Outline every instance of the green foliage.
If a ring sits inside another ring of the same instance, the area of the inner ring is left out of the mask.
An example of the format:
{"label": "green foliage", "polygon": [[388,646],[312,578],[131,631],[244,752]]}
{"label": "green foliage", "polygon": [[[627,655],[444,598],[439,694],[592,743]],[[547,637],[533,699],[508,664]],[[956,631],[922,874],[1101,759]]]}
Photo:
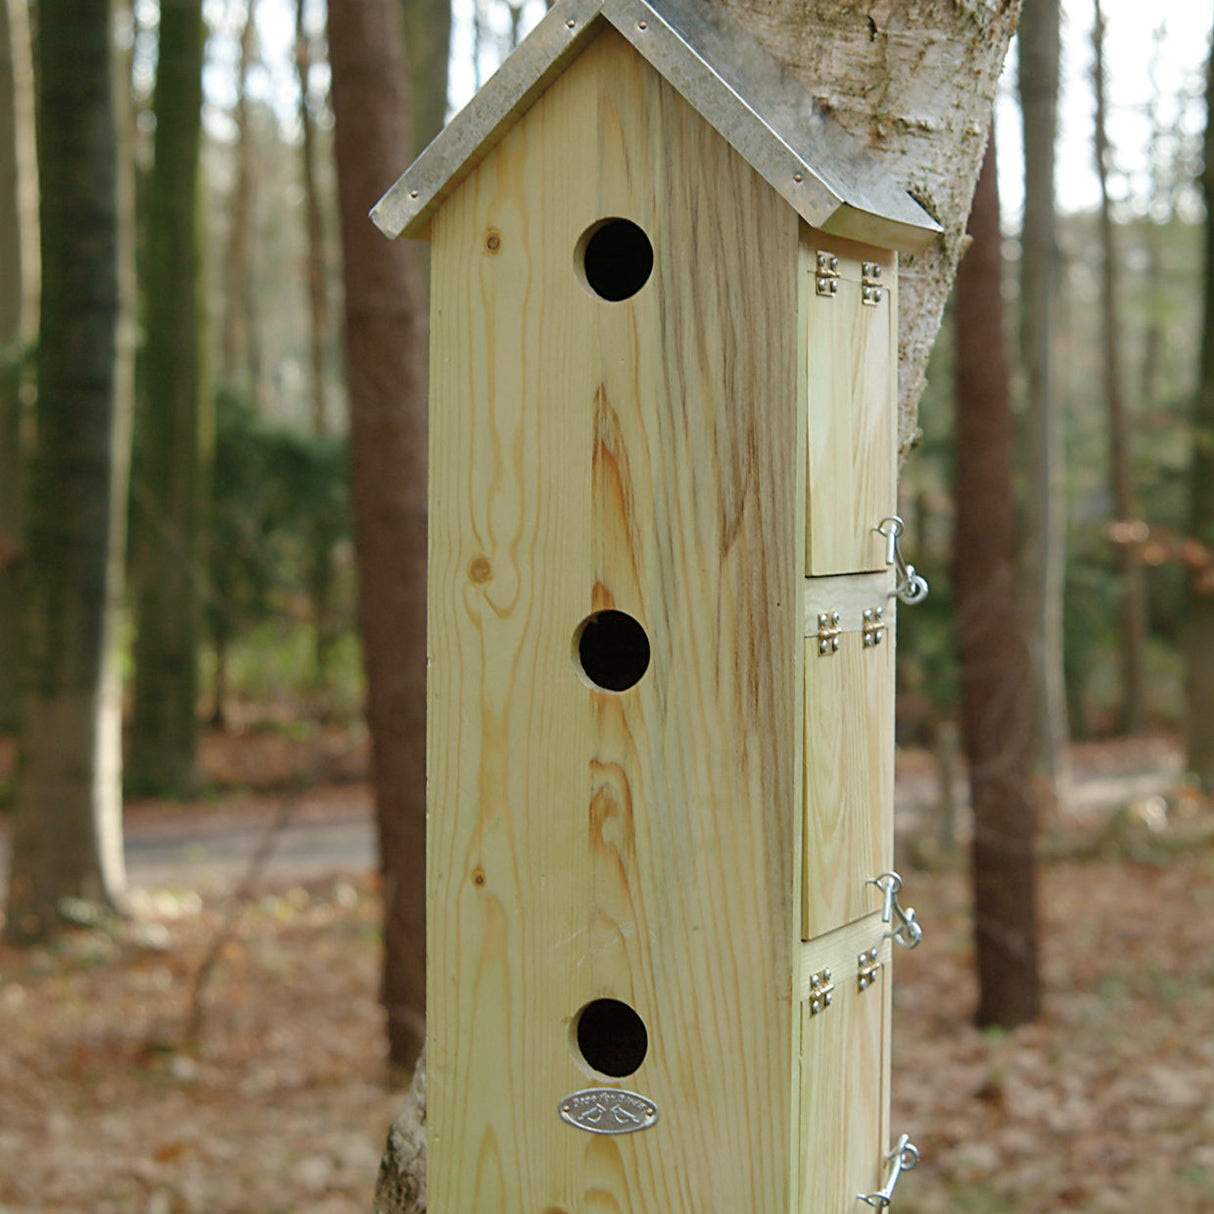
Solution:
{"label": "green foliage", "polygon": [[[310,597],[318,579],[317,563],[329,564],[350,533],[346,443],[343,439],[317,437],[265,421],[249,404],[231,391],[221,391],[217,401],[211,509],[210,586],[206,616],[210,639],[223,657],[236,643],[258,637],[269,642],[275,631],[268,622],[310,622],[313,638],[317,627],[332,627],[338,637],[352,626],[349,594],[335,625],[315,620],[319,610]],[[315,684],[314,653],[305,658],[299,640],[309,632],[294,626],[289,661],[282,661],[282,646],[273,644],[265,662],[276,669],[276,678],[297,687]],[[245,662],[241,668],[264,691],[266,680],[256,676],[256,663]],[[347,654],[342,661],[345,682],[351,664]]]}
{"label": "green foliage", "polygon": [[[1121,596],[1116,549],[1106,530],[1114,515],[1109,489],[1107,418],[1101,388],[1100,296],[1093,266],[1098,266],[1095,215],[1060,216],[1064,262],[1062,314],[1055,339],[1067,443],[1068,536],[1064,618],[1066,676],[1073,737],[1083,738],[1107,732],[1115,724],[1119,693],[1118,626]],[[1190,401],[1194,387],[1199,336],[1200,227],[1175,218],[1160,226],[1143,219],[1117,225],[1123,272],[1121,299],[1128,384],[1123,385],[1130,418],[1137,514],[1155,531],[1182,538],[1189,530]],[[928,369],[928,386],[920,406],[921,439],[902,471],[901,500],[907,556],[929,580],[932,594],[924,604],[898,611],[900,740],[928,745],[931,725],[957,712],[959,692],[951,586],[953,553],[953,365],[951,319],[947,314]],[[1186,606],[1187,574],[1171,554],[1147,569],[1149,625],[1147,672],[1149,720],[1156,725],[1177,726],[1183,700],[1180,634]],[[1016,378],[1016,303],[1013,290],[1008,312],[1014,407],[1024,392]],[[1015,264],[1006,265],[1005,283],[1014,288]],[[1153,248],[1159,269],[1152,271],[1148,251]]]}

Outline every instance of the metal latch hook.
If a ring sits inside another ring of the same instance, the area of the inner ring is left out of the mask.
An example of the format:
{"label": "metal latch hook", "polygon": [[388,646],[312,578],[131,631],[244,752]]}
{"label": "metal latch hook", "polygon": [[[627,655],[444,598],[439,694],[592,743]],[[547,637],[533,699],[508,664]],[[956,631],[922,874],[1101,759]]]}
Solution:
{"label": "metal latch hook", "polygon": [[910,1141],[908,1135],[904,1133],[900,1137],[896,1146],[884,1159],[890,1164],[890,1172],[882,1189],[873,1193],[857,1195],[859,1199],[875,1209],[887,1209],[892,1203],[893,1192],[902,1172],[911,1170],[919,1163],[919,1151]]}
{"label": "metal latch hook", "polygon": [[896,915],[899,925],[885,933],[883,938],[891,939],[901,947],[909,950],[915,948],[922,939],[923,929],[917,920],[916,913],[913,908],[903,908],[896,898],[904,883],[896,871],[888,871],[868,880],[883,892],[883,903],[881,921],[890,925]]}
{"label": "metal latch hook", "polygon": [[899,540],[906,527],[900,516],[895,515],[884,518],[873,530],[882,535],[886,541],[886,564],[896,566],[895,595],[906,604],[911,605],[921,602],[929,595],[929,583],[904,559]]}

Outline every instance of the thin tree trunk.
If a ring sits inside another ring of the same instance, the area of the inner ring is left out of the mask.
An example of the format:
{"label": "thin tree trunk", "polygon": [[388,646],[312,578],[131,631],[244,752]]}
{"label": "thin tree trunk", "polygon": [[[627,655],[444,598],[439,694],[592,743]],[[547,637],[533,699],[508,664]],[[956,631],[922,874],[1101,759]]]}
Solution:
{"label": "thin tree trunk", "polygon": [[234,181],[229,211],[228,234],[223,271],[225,287],[220,342],[220,376],[227,383],[246,388],[250,400],[255,402],[260,378],[255,331],[256,321],[252,310],[253,251],[249,238],[252,230],[254,203],[253,133],[249,115],[247,84],[256,53],[256,0],[249,0],[241,36],[235,112]]}
{"label": "thin tree trunk", "polygon": [[1164,346],[1164,326],[1160,309],[1163,255],[1162,228],[1172,217],[1172,202],[1163,165],[1164,130],[1159,111],[1161,88],[1159,77],[1161,49],[1167,26],[1161,24],[1154,32],[1154,49],[1148,68],[1150,88],[1146,114],[1149,131],[1148,156],[1150,191],[1145,229],[1146,266],[1144,276],[1143,297],[1147,307],[1147,317],[1143,340],[1143,352],[1140,376],[1140,389],[1144,407],[1149,410],[1154,402],[1161,356]]}
{"label": "thin tree trunk", "polygon": [[[297,0],[295,56],[300,92],[299,116],[303,135],[302,162],[305,193],[306,234],[307,245],[306,266],[309,306],[309,398],[313,433],[321,439],[330,433],[325,400],[325,347],[330,325],[326,284],[324,227],[317,168],[316,130],[309,99],[310,71],[312,60],[311,42],[305,24],[306,0]],[[316,683],[321,690],[327,686],[329,658],[336,631],[333,618],[333,542],[329,527],[317,519],[308,538],[310,567],[308,581],[315,628],[314,652]]]}
{"label": "thin tree trunk", "polygon": [[316,129],[309,100],[312,57],[311,43],[305,25],[306,0],[297,0],[295,56],[300,90],[299,115],[303,137],[301,161],[304,180],[307,248],[306,267],[310,322],[309,337],[309,397],[313,433],[322,438],[329,433],[325,404],[325,340],[329,327],[329,310],[325,286],[324,229],[317,170]]}
{"label": "thin tree trunk", "polygon": [[142,516],[135,649],[134,708],[128,760],[128,787],[144,792],[181,795],[197,786],[199,582],[202,557],[203,399],[201,387],[197,183],[201,130],[202,0],[161,0],[159,52],[154,107],[157,121],[152,175],[148,191],[146,278],[146,342],[144,357],[141,462],[134,501]]}
{"label": "thin tree trunk", "polygon": [[1027,591],[1029,652],[1037,688],[1038,764],[1056,803],[1065,803],[1069,796],[1068,727],[1063,653],[1063,616],[1066,517],[1064,443],[1061,406],[1056,392],[1051,355],[1051,339],[1057,312],[1057,269],[1059,258],[1056,239],[1054,171],[1059,50],[1059,0],[1025,0],[1021,13],[1019,83],[1024,129],[1025,188],[1020,285],[1020,347],[1027,383],[1026,432],[1027,493],[1024,574]]}
{"label": "thin tree trunk", "polygon": [[[1108,140],[1104,59],[1104,19],[1100,0],[1096,0],[1093,32],[1095,113],[1094,134],[1095,157],[1101,197],[1099,223],[1102,256],[1102,309],[1104,393],[1108,418],[1110,491],[1116,520],[1127,524],[1137,518],[1132,470],[1130,424],[1123,395],[1122,337],[1118,310],[1120,271],[1108,185],[1108,166],[1111,154]],[[1120,727],[1123,732],[1134,733],[1144,729],[1147,721],[1144,656],[1147,628],[1146,586],[1136,544],[1124,543],[1116,547],[1121,587],[1119,656],[1121,679]]]}
{"label": "thin tree trunk", "polygon": [[1029,790],[1033,751],[1033,690],[1028,665],[1015,545],[1013,426],[1009,395],[1002,298],[1001,235],[994,137],[991,138],[968,226],[974,242],[961,263],[956,284],[956,605],[962,688],[962,728],[969,767],[974,820],[972,862],[976,954],[980,988],[977,1024],[1011,1026],[1034,1019],[1040,1010],[1033,840],[1034,816]]}
{"label": "thin tree trunk", "polygon": [[340,218],[345,280],[345,348],[350,399],[352,486],[359,565],[360,617],[364,647],[385,908],[384,997],[392,1062],[412,1066],[424,1042],[425,988],[425,782],[426,422],[425,403],[427,331],[414,250],[407,241],[386,243],[368,220],[368,211],[398,173],[407,130],[401,96],[400,34],[395,0],[329,0],[329,32]]}
{"label": "thin tree trunk", "polygon": [[412,160],[438,133],[446,121],[451,15],[451,0],[400,0],[406,68],[406,95],[412,138],[405,155]]}
{"label": "thin tree trunk", "polygon": [[[1214,48],[1207,62],[1204,161],[1201,183],[1206,203],[1204,309],[1198,380],[1192,415],[1192,448],[1190,468],[1190,535],[1214,549]],[[1185,629],[1187,718],[1186,723],[1188,767],[1208,795],[1214,793],[1214,585],[1207,573],[1192,587]]]}
{"label": "thin tree trunk", "polygon": [[38,21],[42,295],[38,371],[38,425],[30,472],[31,488],[27,533],[26,644],[23,652],[24,728],[13,834],[7,934],[18,941],[52,933],[69,898],[116,906],[124,893],[121,821],[121,705],[117,641],[121,606],[129,401],[116,395],[121,357],[117,150],[109,0],[40,0]]}
{"label": "thin tree trunk", "polygon": [[15,673],[21,648],[19,583],[22,540],[23,453],[22,388],[25,347],[31,333],[27,294],[29,252],[32,238],[22,204],[23,179],[29,170],[22,157],[23,141],[32,136],[31,71],[24,0],[0,0],[0,267],[5,267],[0,276],[0,732],[15,732],[19,721],[19,695]]}

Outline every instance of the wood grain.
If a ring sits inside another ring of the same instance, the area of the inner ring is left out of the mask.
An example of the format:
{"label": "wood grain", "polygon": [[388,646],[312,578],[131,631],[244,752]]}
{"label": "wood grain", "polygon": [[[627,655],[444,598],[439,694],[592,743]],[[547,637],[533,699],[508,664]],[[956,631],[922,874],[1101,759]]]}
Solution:
{"label": "wood grain", "polygon": [[[433,222],[429,757],[429,1185],[434,1214],[693,1214],[790,1209],[795,1092],[793,855],[799,810],[801,604],[797,400],[797,218],[619,37],[604,31],[450,197]],[[624,999],[646,1022],[650,1050],[638,1072],[620,1082],[658,1104],[655,1128],[615,1139],[589,1135],[557,1119],[560,1098],[595,1081],[569,1044],[574,1013],[592,998]],[[624,303],[597,300],[575,274],[573,251],[582,231],[605,216],[627,216],[649,233],[657,256],[650,283]],[[575,666],[572,637],[586,614],[608,606],[631,613],[649,633],[652,665],[637,687],[615,695],[590,689]]]}
{"label": "wood grain", "polygon": [[[883,1181],[881,1162],[885,1150],[888,1096],[888,1014],[889,966],[884,965],[874,986],[860,992],[853,957],[851,968],[836,972],[832,1005],[815,1015],[802,1003],[802,1107],[804,1111],[798,1214],[850,1214],[866,1208],[856,1200],[858,1194],[876,1191]],[[808,960],[807,967],[820,969],[825,957]]]}
{"label": "wood grain", "polygon": [[[882,570],[885,566],[885,541],[871,530],[885,517],[896,513],[896,348],[896,255],[827,235],[803,227],[808,273],[814,273],[818,251],[838,258],[837,294],[831,299],[812,294],[806,314],[808,436],[806,574],[812,576]],[[883,298],[875,307],[861,304],[861,261],[874,261],[882,266]]]}
{"label": "wood grain", "polygon": [[805,662],[805,836],[803,844],[802,937],[809,940],[858,919],[880,906],[881,895],[866,882],[892,866],[893,776],[894,642],[891,628],[882,644],[868,649],[858,632],[844,632],[838,653],[820,656],[816,637],[807,638]]}

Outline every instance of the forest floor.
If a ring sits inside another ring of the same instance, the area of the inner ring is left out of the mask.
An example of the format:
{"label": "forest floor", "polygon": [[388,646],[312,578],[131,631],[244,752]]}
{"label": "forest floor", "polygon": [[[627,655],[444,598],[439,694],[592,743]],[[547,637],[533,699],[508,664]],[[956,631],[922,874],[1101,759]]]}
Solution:
{"label": "forest floor", "polygon": [[[265,876],[247,897],[227,883],[139,887],[128,919],[96,930],[69,933],[52,948],[20,952],[0,946],[0,1214],[368,1214],[383,1137],[402,1100],[385,1067],[377,992],[380,906],[377,885],[363,870]],[[1039,895],[1046,1007],[1039,1022],[1010,1032],[981,1032],[969,1024],[976,998],[968,888],[960,857],[923,846],[904,848],[906,895],[926,929],[921,948],[898,957],[895,1003],[893,1131],[910,1133],[923,1161],[899,1183],[895,1208],[903,1214],[1045,1214],[1066,1211],[1208,1214],[1214,1209],[1214,852],[1210,844],[1211,807],[1176,790],[1126,802],[1115,813],[1050,827],[1052,859],[1041,866]],[[299,795],[301,814],[366,816],[364,784],[322,784]],[[206,807],[206,813],[235,813],[233,804],[254,804],[262,821],[273,820],[273,795],[244,791]],[[1132,777],[1144,765],[1121,749],[1079,759]],[[143,804],[133,814],[146,825],[175,821],[198,807]],[[906,780],[923,777],[929,761],[907,756]],[[198,975],[209,955],[217,960],[197,995]],[[262,757],[258,778],[273,782],[274,765]]]}

